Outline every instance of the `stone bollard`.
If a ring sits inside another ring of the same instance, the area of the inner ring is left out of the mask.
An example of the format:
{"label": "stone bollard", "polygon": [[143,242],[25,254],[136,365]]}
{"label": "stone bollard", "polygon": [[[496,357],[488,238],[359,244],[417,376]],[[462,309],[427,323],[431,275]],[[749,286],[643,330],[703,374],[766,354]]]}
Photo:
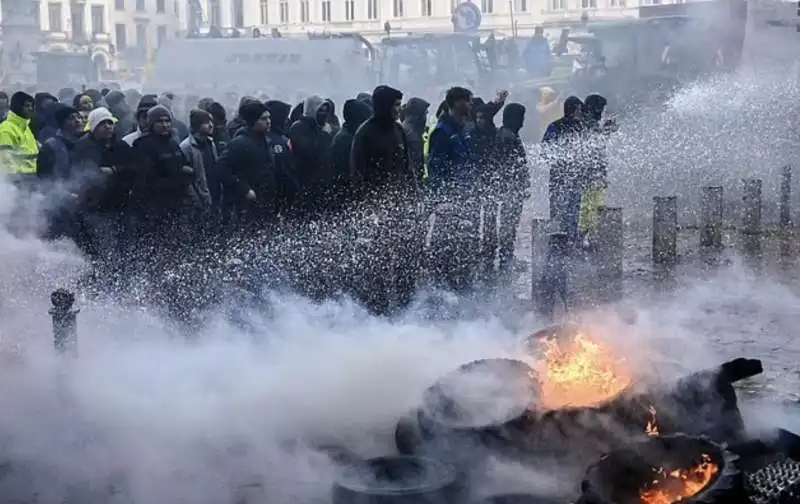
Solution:
{"label": "stone bollard", "polygon": [[624,227],[622,207],[601,207],[599,211],[595,257],[597,266],[597,286],[602,300],[615,301],[622,298],[623,290]]}
{"label": "stone bollard", "polygon": [[722,248],[723,207],[723,188],[720,186],[708,186],[702,188],[701,206],[700,239],[700,243],[701,247],[717,248]]}
{"label": "stone bollard", "polygon": [[782,168],[780,184],[780,214],[779,221],[781,229],[786,229],[792,227],[791,204],[792,167],[788,165]]}
{"label": "stone bollard", "polygon": [[762,198],[762,179],[743,179],[743,183],[742,202],[743,206],[742,211],[742,222],[741,231],[745,234],[760,234],[761,230]]}
{"label": "stone bollard", "polygon": [[653,228],[652,255],[653,263],[660,265],[673,265],[677,258],[677,197],[673,196],[667,197],[654,197]]}
{"label": "stone bollard", "polygon": [[74,293],[66,289],[60,288],[51,293],[50,297],[52,306],[49,313],[52,318],[54,343],[54,347],[57,353],[62,354],[68,353],[73,354],[77,353],[77,315],[80,310],[73,307],[76,299]]}
{"label": "stone bollard", "polygon": [[547,244],[546,233],[550,222],[548,219],[534,218],[531,223],[531,261],[530,265],[531,277],[531,299],[533,303],[538,303],[538,298],[540,294],[540,281],[543,275],[545,263],[547,255]]}
{"label": "stone bollard", "polygon": [[556,232],[549,235],[546,261],[539,285],[540,285],[538,308],[539,314],[549,319],[554,318],[556,298],[560,296],[564,304],[565,311],[569,310],[568,280],[569,262],[569,235],[564,232]]}

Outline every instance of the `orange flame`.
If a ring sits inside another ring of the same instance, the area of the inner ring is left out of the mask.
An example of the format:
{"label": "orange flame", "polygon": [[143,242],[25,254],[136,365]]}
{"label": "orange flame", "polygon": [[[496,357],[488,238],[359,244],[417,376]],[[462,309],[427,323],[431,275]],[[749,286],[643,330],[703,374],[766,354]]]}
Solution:
{"label": "orange flame", "polygon": [[654,437],[658,437],[660,434],[657,418],[657,414],[656,409],[651,404],[648,409],[650,416],[650,421],[649,419],[645,428],[645,432],[647,436]]}
{"label": "orange flame", "polygon": [[631,376],[624,364],[624,359],[617,358],[604,346],[579,333],[570,341],[560,342],[554,338],[543,338],[537,342],[543,346],[543,359],[537,369],[541,390],[541,400],[544,407],[554,409],[570,406],[592,406],[620,393],[631,382]]}
{"label": "orange flame", "polygon": [[688,469],[677,469],[668,471],[663,468],[654,469],[655,477],[650,487],[640,491],[640,500],[642,504],[671,504],[678,503],[699,493],[712,481],[719,471],[719,466],[713,462],[709,454],[702,454],[700,463],[695,467]]}

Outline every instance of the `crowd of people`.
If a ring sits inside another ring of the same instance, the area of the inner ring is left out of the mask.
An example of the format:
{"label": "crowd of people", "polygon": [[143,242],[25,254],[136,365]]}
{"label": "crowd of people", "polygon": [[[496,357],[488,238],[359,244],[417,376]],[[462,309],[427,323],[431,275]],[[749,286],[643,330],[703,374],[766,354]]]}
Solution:
{"label": "crowd of people", "polygon": [[[251,267],[251,281],[272,287],[293,289],[318,300],[344,293],[356,297],[377,313],[390,313],[409,304],[426,270],[430,283],[460,292],[508,278],[515,268],[514,245],[523,205],[530,194],[530,156],[520,137],[527,109],[520,103],[508,103],[506,91],[486,102],[464,87],[451,87],[429,122],[430,103],[417,96],[404,101],[402,92],[385,85],[343,102],[341,124],[332,100],[314,95],[297,104],[244,96],[235,108],[211,98],[187,97],[182,101],[169,92],[159,95],[106,89],[77,92],[65,88],[55,96],[47,93],[0,95],[0,157],[22,199],[34,192],[44,194],[46,225],[40,232],[48,239],[70,238],[92,259],[96,276],[106,287],[128,285],[132,278],[145,279],[170,304],[181,298],[175,290],[164,293],[163,281],[192,259],[216,257],[219,264],[229,264],[223,256],[246,251],[239,262]],[[572,96],[563,101],[564,116],[550,123],[538,106],[534,120],[546,121],[542,152],[550,165],[551,214],[579,245],[593,221],[591,209],[581,213],[581,199],[600,206],[605,185],[605,162],[602,143],[584,141],[591,135],[613,131],[613,123],[601,119],[606,100],[596,95],[582,101]],[[423,251],[431,215],[435,215],[444,237],[463,235],[470,250],[447,249],[433,260]],[[184,281],[176,289],[195,297],[197,291]],[[552,111],[553,92],[547,89],[541,100]],[[451,268],[454,255],[461,259],[461,268]],[[575,149],[576,142],[594,147]]]}

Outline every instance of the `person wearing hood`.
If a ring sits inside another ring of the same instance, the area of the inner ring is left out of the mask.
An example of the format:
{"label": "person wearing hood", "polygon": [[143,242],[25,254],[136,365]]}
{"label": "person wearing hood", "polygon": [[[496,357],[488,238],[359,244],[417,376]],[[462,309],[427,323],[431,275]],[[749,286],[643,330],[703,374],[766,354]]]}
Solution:
{"label": "person wearing hood", "polygon": [[0,125],[0,151],[2,163],[6,170],[19,176],[19,180],[33,176],[37,173],[37,159],[39,151],[39,145],[29,125],[34,111],[34,98],[30,95],[21,91],[13,94],[10,101],[10,110],[6,119]]}
{"label": "person wearing hood", "polygon": [[330,151],[332,139],[331,126],[327,121],[330,114],[330,106],[321,97],[313,95],[307,98],[303,105],[303,116],[291,125],[288,135],[300,192],[297,204],[297,209],[300,213],[313,215],[326,212],[324,197],[331,181],[330,164]]}
{"label": "person wearing hood", "polygon": [[218,162],[219,172],[223,175],[224,195],[232,197],[235,208],[251,232],[258,232],[265,226],[274,223],[276,212],[276,202],[277,188],[274,162],[271,147],[267,139],[267,133],[270,129],[271,117],[264,104],[257,101],[249,101],[239,108],[239,117],[243,124]]}
{"label": "person wearing hood", "polygon": [[467,127],[471,116],[472,94],[470,90],[460,87],[454,87],[448,90],[443,109],[441,106],[438,123],[431,133],[429,141],[428,180],[427,188],[434,200],[447,200],[450,196],[471,194],[477,184],[477,178],[472,162],[473,143],[471,134]]}
{"label": "person wearing hood", "polygon": [[168,94],[163,94],[157,98],[157,103],[167,109],[170,113],[172,117],[173,134],[175,135],[179,143],[189,137],[190,133],[189,129],[185,123],[176,118],[173,108],[173,101]]}
{"label": "person wearing hood", "polygon": [[[73,170],[76,175],[77,188],[83,243],[83,249],[97,262],[97,266],[108,268],[115,264],[120,264],[117,260],[123,251],[123,232],[130,190],[133,186],[135,175],[130,146],[116,135],[115,126],[120,123],[106,107],[98,107],[90,112],[87,120],[88,132],[76,142],[73,152]],[[106,270],[103,276],[114,277],[117,272]]]}
{"label": "person wearing hood", "polygon": [[549,125],[542,139],[542,155],[550,166],[549,183],[550,219],[559,222],[561,231],[566,232],[571,250],[581,242],[579,232],[579,218],[581,195],[587,163],[584,153],[586,125],[584,119],[584,104],[578,97],[570,96],[563,103],[564,116]]}
{"label": "person wearing hood", "polygon": [[542,27],[535,27],[533,37],[529,40],[523,53],[523,57],[527,71],[531,77],[536,78],[547,77],[552,73],[553,65],[553,55],[548,40],[544,35],[544,31]]}
{"label": "person wearing hood", "polygon": [[[54,107],[53,115],[58,128],[56,133],[42,144],[37,160],[37,175],[40,181],[49,189],[58,184],[63,184],[68,187],[73,178],[74,147],[82,132],[83,126],[82,119],[77,109],[59,104]],[[75,200],[70,195],[53,201],[57,202],[48,213],[48,238],[55,238],[65,236],[76,238],[76,220],[74,216],[74,206]]]}
{"label": "person wearing hood", "polygon": [[195,179],[194,170],[187,164],[179,145],[173,134],[172,115],[168,109],[157,104],[146,112],[147,125],[144,134],[133,142],[133,150],[137,160],[138,175],[131,196],[137,210],[149,225],[158,225],[163,221],[169,224],[178,224],[178,217],[184,216],[186,208],[198,205],[197,196],[192,185]]}
{"label": "person wearing hood", "polygon": [[249,96],[243,96],[239,102],[237,113],[236,117],[227,124],[227,132],[230,139],[234,138],[237,134],[239,129],[246,126],[246,123],[240,116],[242,108],[243,107],[249,104],[258,101],[254,98]]}
{"label": "person wearing hood", "polygon": [[55,135],[59,128],[53,115],[54,107],[58,102],[57,98],[49,93],[37,93],[34,97],[34,116],[31,121],[30,127],[40,144],[44,142]]}
{"label": "person wearing hood", "polygon": [[40,179],[50,181],[65,181],[71,178],[73,161],[72,156],[73,147],[83,132],[83,122],[79,112],[74,108],[61,104],[56,104],[52,113],[57,128],[56,133],[42,144],[37,159],[37,175]]}
{"label": "person wearing hood", "polygon": [[499,228],[499,270],[501,274],[509,273],[514,263],[514,247],[516,239],[516,233],[520,220],[524,202],[529,198],[530,184],[530,169],[527,154],[519,133],[524,124],[526,110],[524,106],[518,103],[510,103],[504,107],[502,127],[497,131],[497,143],[499,179],[498,194],[502,206],[500,211]]}
{"label": "person wearing hood", "polygon": [[388,264],[388,260],[380,255],[374,259],[379,268],[373,286],[367,292],[366,304],[376,313],[387,314],[407,306],[411,301],[415,290],[420,257],[424,238],[419,221],[421,198],[420,179],[411,164],[405,131],[398,120],[403,95],[399,90],[382,85],[375,88],[372,94],[373,115],[357,129],[352,144],[350,167],[353,198],[355,202],[363,204],[366,210],[373,211],[377,205],[379,214],[383,215],[379,233],[383,236],[378,240],[387,244],[392,251],[393,264]]}
{"label": "person wearing hood", "polygon": [[421,98],[413,97],[404,105],[404,116],[402,123],[406,136],[409,152],[410,163],[419,180],[422,181],[426,178],[425,157],[425,140],[427,125],[427,120],[430,103]]}
{"label": "person wearing hood", "polygon": [[115,127],[115,134],[121,138],[121,137],[133,132],[136,128],[130,107],[125,100],[125,96],[121,91],[115,90],[111,90],[105,97],[106,104],[108,105],[107,109],[117,120]]}
{"label": "person wearing hood", "polygon": [[265,103],[266,108],[270,115],[270,130],[266,133],[271,146],[274,161],[278,196],[277,197],[277,210],[279,214],[286,214],[292,209],[298,190],[298,183],[294,170],[292,154],[290,148],[287,133],[289,126],[288,120],[291,110],[291,104],[273,99]]}
{"label": "person wearing hood", "polygon": [[82,93],[77,95],[73,99],[73,107],[77,109],[80,113],[84,119],[84,122],[88,117],[88,113],[93,109],[95,105],[93,99],[86,93]]}
{"label": "person wearing hood", "polygon": [[558,93],[550,87],[544,86],[539,91],[539,100],[536,106],[536,114],[534,122],[534,138],[536,142],[540,141],[543,137],[546,130],[549,125],[559,119],[562,115],[562,104],[558,99]]}
{"label": "person wearing hood", "polygon": [[[213,117],[207,112],[200,109],[192,109],[189,114],[191,135],[179,144],[188,165],[194,170],[195,178],[193,182],[193,187],[197,195],[201,210],[208,210],[212,205],[212,193],[219,199],[221,192],[220,181],[212,177],[213,182],[209,184],[209,174],[215,174],[218,154],[213,138]],[[211,185],[215,186],[212,191]]]}
{"label": "person wearing hood", "polygon": [[154,95],[145,95],[140,100],[137,106],[135,117],[137,125],[136,130],[124,136],[123,139],[129,146],[133,146],[133,143],[144,134],[147,129],[147,112],[158,104]]}
{"label": "person wearing hood", "polygon": [[334,211],[340,210],[347,204],[349,196],[350,161],[351,149],[354,136],[359,127],[370,118],[372,111],[371,107],[355,99],[350,99],[345,102],[343,109],[344,123],[340,131],[334,136],[331,146],[331,161],[333,176],[333,180],[329,197],[329,203]]}
{"label": "person wearing hood", "polygon": [[225,151],[230,140],[227,127],[228,126],[226,110],[223,105],[218,102],[213,102],[209,107],[209,112],[213,119],[214,126],[213,133],[213,137],[220,155]]}
{"label": "person wearing hood", "polygon": [[596,229],[599,219],[600,208],[605,205],[605,199],[607,188],[607,179],[608,161],[606,149],[607,137],[616,130],[616,124],[612,119],[603,121],[603,114],[608,101],[602,96],[594,94],[586,97],[585,102],[585,120],[587,132],[589,136],[587,149],[588,153],[588,165],[583,186],[580,211],[580,230],[586,241],[585,245],[592,246]]}

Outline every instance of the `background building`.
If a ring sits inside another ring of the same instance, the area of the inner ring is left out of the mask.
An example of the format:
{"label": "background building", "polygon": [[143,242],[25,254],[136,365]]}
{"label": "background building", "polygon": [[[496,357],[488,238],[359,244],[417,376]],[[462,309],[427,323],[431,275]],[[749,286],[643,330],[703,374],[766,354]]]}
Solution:
{"label": "background building", "polygon": [[64,52],[89,54],[102,74],[115,69],[114,51],[111,37],[108,31],[109,23],[107,0],[49,0],[45,1],[23,0],[1,0],[0,23],[2,27],[2,53],[0,53],[0,65],[4,81],[35,82],[35,58],[37,52]]}

